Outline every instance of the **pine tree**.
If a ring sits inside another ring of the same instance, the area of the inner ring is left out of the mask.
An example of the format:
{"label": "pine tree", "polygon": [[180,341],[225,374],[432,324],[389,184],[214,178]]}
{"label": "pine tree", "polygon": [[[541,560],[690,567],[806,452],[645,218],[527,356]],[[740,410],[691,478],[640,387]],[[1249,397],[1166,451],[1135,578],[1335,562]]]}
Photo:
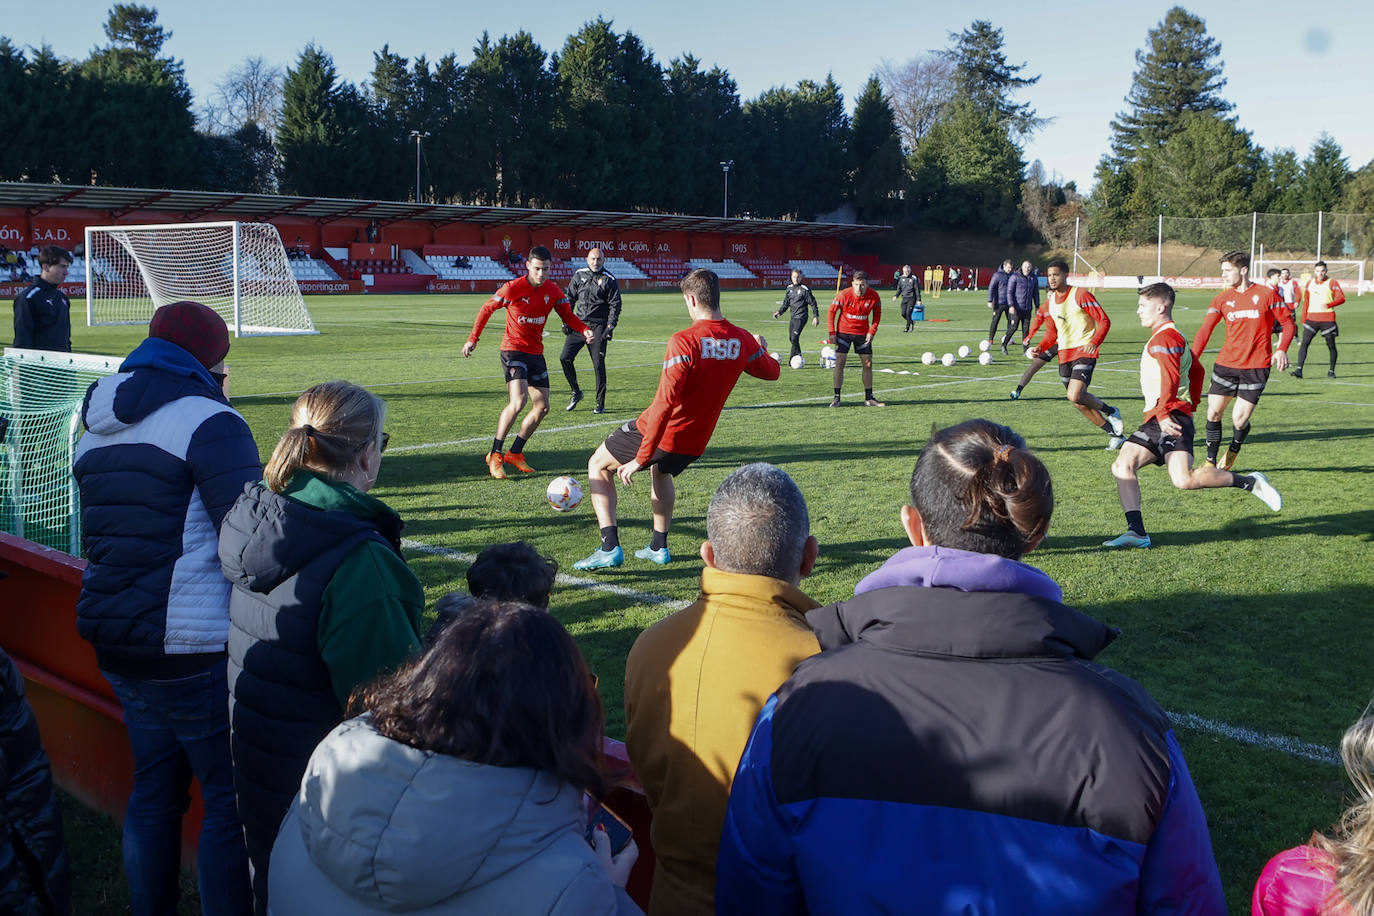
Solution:
{"label": "pine tree", "polygon": [[895,219],[901,213],[905,179],[900,139],[892,106],[884,94],[877,76],[871,76],[856,102],[849,148],[854,199],[859,219],[866,222],[877,222]]}
{"label": "pine tree", "polygon": [[1227,83],[1222,76],[1221,43],[1207,34],[1204,20],[1175,5],[1147,36],[1148,48],[1136,51],[1137,68],[1126,101],[1130,107],[1112,122],[1112,150],[1117,159],[1132,160],[1144,150],[1158,145],[1183,129],[1185,115],[1190,112],[1222,115],[1232,110],[1233,105],[1221,97],[1220,91]]}
{"label": "pine tree", "polygon": [[303,50],[294,69],[288,69],[283,88],[283,105],[277,133],[277,146],[282,159],[281,186],[284,192],[294,194],[333,194],[349,196],[335,181],[332,170],[336,164],[335,150],[341,138],[337,108],[338,76],[331,57],[312,42]]}
{"label": "pine tree", "polygon": [[1302,208],[1307,211],[1325,211],[1334,209],[1341,200],[1351,177],[1347,161],[1338,143],[1324,131],[1313,146],[1302,167]]}
{"label": "pine tree", "polygon": [[662,208],[672,213],[711,214],[720,212],[723,183],[719,162],[733,160],[742,163],[744,158],[740,151],[744,117],[736,83],[727,72],[718,67],[702,70],[698,59],[689,54],[670,61],[665,78],[667,123],[672,125],[672,142],[665,145],[661,192],[658,197]]}
{"label": "pine tree", "polygon": [[986,20],[976,20],[958,36],[951,33],[950,37],[956,44],[944,53],[953,65],[952,81],[957,91],[978,107],[989,113],[993,120],[1008,127],[1012,135],[1019,137],[1027,136],[1047,123],[1027,103],[1015,103],[1011,97],[1019,90],[1037,84],[1041,76],[1020,76],[1028,64],[1013,65],[1008,63],[1003,49],[1004,43],[1003,32]]}

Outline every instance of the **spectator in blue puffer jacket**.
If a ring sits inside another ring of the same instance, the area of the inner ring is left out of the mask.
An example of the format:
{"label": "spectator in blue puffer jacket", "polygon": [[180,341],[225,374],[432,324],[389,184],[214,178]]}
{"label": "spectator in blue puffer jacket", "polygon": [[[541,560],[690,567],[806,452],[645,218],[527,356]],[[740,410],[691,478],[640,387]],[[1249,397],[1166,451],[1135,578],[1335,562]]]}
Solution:
{"label": "spectator in blue puffer jacket", "polygon": [[88,391],[81,415],[86,431],[77,448],[73,470],[82,497],[83,548],[88,559],[77,607],[79,633],[94,646],[98,665],[122,703],[136,770],[123,831],[123,852],[134,914],[174,913],[178,895],[181,823],[192,775],[200,782],[205,811],[197,858],[201,905],[204,914],[246,914],[251,908],[246,851],[233,788],[226,674],[230,584],[219,569],[218,532],[225,514],[247,484],[262,478],[257,449],[246,422],[224,395],[225,360],[230,344],[227,326],[214,310],[195,302],[178,302],[156,310],[147,337],[124,361],[118,373],[96,381]]}

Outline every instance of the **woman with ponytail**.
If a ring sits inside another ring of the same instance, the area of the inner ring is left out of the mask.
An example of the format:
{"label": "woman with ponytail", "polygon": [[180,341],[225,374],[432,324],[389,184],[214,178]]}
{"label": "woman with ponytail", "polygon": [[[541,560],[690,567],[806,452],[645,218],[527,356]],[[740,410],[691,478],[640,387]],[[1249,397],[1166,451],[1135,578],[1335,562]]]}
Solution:
{"label": "woman with ponytail", "polygon": [[1356,792],[1355,803],[1346,810],[1330,836],[1315,832],[1306,845],[1291,848],[1274,856],[1262,871],[1252,895],[1252,916],[1374,916],[1374,703],[1345,733],[1341,742],[1341,756],[1348,776]]}
{"label": "woman with ponytail", "polygon": [[236,790],[251,862],[256,911],[266,913],[268,858],[277,833],[316,743],[343,720],[349,697],[357,686],[401,665],[419,646],[424,590],[401,556],[399,515],[367,492],[374,486],[388,438],[384,430],[385,402],[364,388],[344,381],[331,381],[308,389],[294,404],[290,426],[276,446],[261,483],[249,485],[224,520],[219,543],[222,569],[234,586],[230,602],[229,669],[231,732]]}
{"label": "woman with ponytail", "polygon": [[1203,812],[1165,713],[1139,685],[1091,660],[1117,636],[1115,630],[1066,606],[1057,583],[1020,559],[1046,537],[1054,504],[1050,473],[1015,431],[984,419],[935,431],[918,458],[899,521],[908,545],[856,585],[854,598],[807,613],[823,652],[802,662],[761,712],[734,779],[717,865],[717,913],[866,912],[1069,914],[1225,914],[1225,904]]}

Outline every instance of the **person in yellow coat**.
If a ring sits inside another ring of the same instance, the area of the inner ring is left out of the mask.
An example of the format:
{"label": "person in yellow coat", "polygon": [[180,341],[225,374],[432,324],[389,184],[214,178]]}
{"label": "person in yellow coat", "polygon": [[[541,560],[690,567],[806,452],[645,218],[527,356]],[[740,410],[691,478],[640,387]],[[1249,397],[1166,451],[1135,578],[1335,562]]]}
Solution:
{"label": "person in yellow coat", "polygon": [[718,488],[709,505],[700,598],[645,630],[632,647],[626,669],[627,750],[653,812],[651,836],[656,859],[650,915],[714,913],[715,863],[733,775],[760,709],[800,661],[817,653],[820,647],[804,615],[820,605],[799,589],[800,580],[811,573],[819,551],[802,494],[789,475],[771,464],[753,463],[733,472]]}

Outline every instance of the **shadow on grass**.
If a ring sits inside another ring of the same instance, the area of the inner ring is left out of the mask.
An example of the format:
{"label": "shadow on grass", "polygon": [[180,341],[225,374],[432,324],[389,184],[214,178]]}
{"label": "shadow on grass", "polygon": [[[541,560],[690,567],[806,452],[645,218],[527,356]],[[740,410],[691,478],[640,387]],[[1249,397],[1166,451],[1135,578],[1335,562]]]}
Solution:
{"label": "shadow on grass", "polygon": [[[1351,512],[1289,518],[1268,513],[1227,523],[1218,528],[1151,529],[1151,537],[1155,547],[1208,545],[1229,541],[1252,541],[1259,537],[1283,535],[1316,535],[1328,537],[1351,537],[1367,542],[1374,541],[1374,509]],[[1102,541],[1119,533],[1115,529],[1098,535],[1074,536],[1061,536],[1051,533],[1036,550],[1038,555],[1077,553],[1088,549],[1103,553],[1120,553],[1114,549],[1102,547]]]}

